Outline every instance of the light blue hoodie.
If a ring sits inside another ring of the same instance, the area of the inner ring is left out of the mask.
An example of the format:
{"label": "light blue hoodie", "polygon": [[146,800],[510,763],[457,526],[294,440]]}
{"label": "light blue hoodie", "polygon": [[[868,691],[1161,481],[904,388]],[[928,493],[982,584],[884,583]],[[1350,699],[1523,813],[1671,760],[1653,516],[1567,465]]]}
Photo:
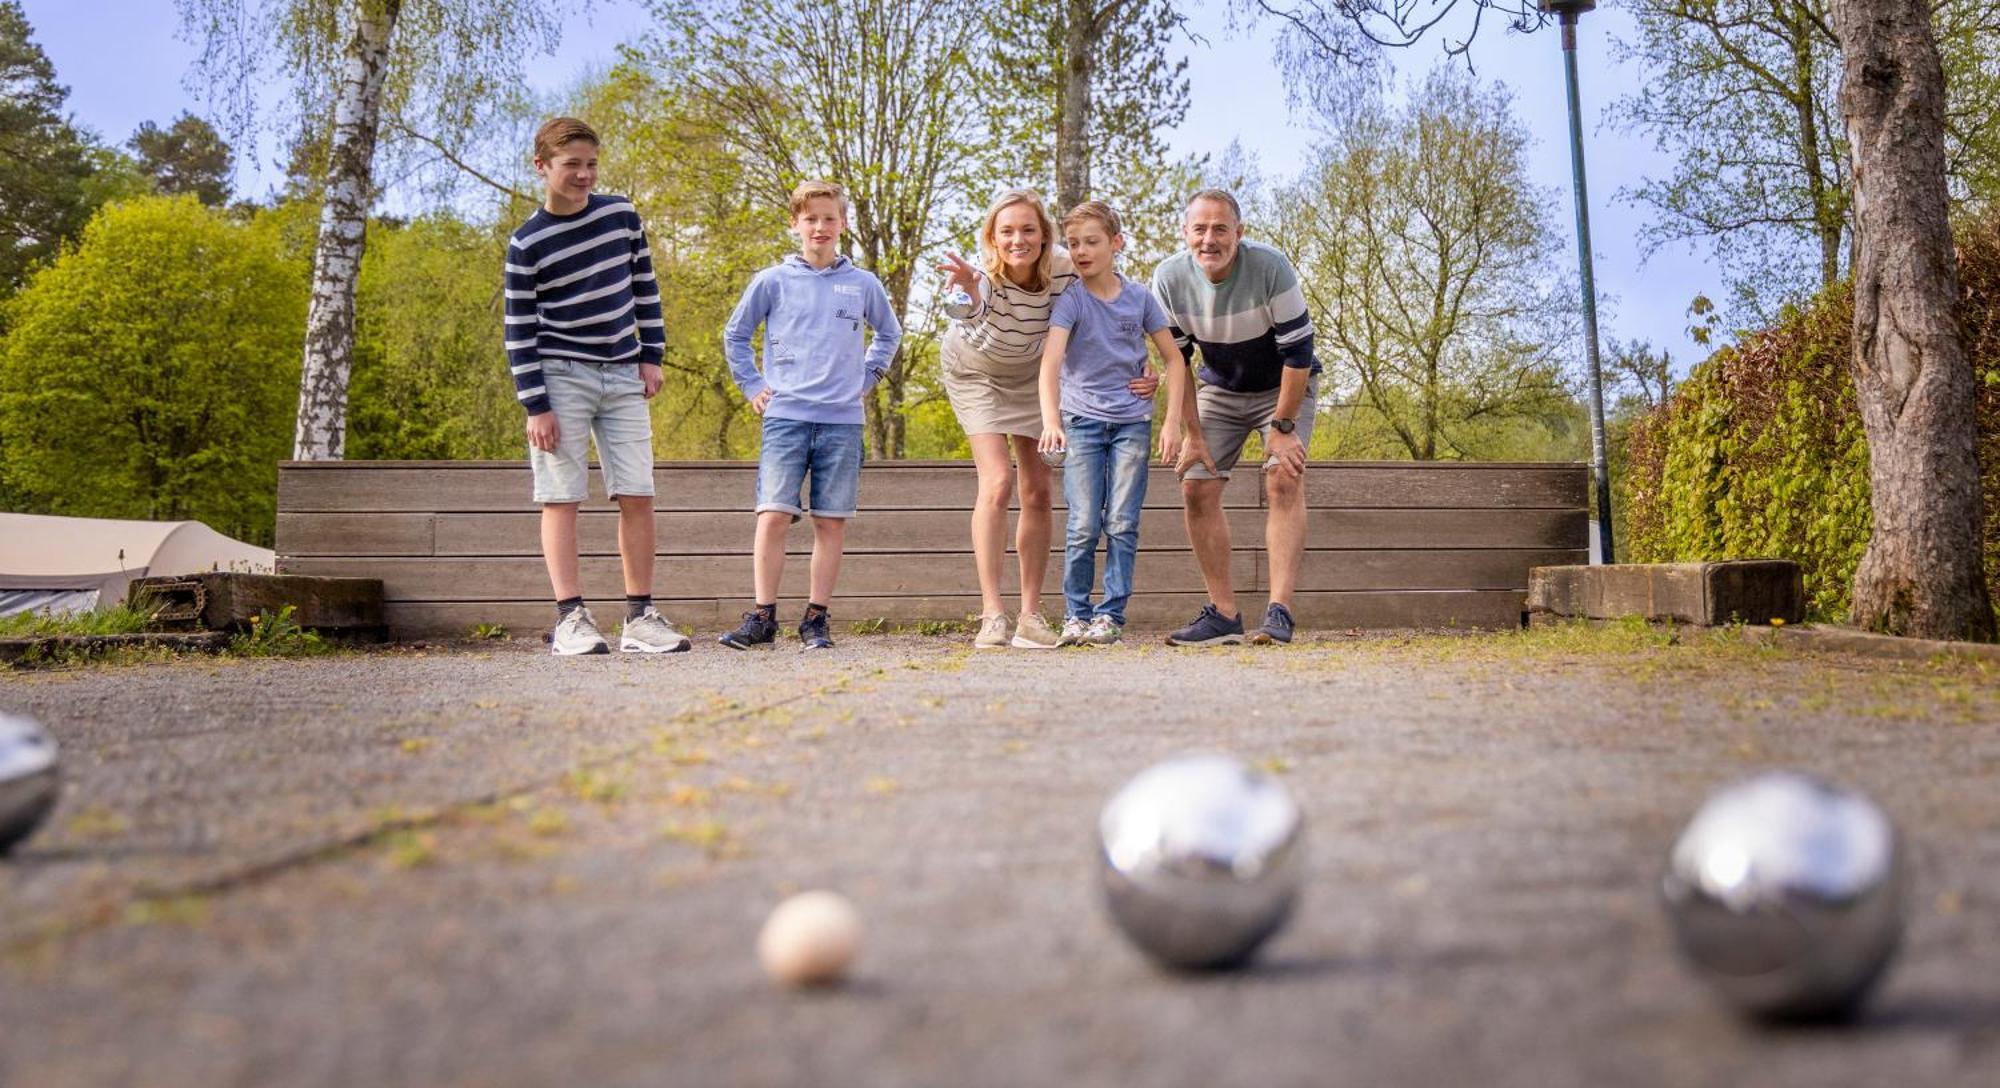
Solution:
{"label": "light blue hoodie", "polygon": [[[754,277],[724,328],[724,350],[733,378],[746,397],[754,399],[768,386],[774,391],[764,416],[817,423],[862,423],[866,419],[862,399],[887,371],[902,334],[888,296],[877,277],[841,256],[825,269],[817,269],[796,253]],[[764,368],[759,373],[751,338],[760,324],[764,327]],[[864,350],[863,324],[870,330]]]}

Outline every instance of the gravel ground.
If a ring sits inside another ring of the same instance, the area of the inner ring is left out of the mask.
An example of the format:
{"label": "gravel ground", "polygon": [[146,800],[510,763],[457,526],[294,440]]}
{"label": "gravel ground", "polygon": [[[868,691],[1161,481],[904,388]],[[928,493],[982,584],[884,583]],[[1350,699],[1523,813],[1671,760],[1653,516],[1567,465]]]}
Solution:
{"label": "gravel ground", "polygon": [[[0,869],[0,1085],[901,1085],[1469,1083],[1498,1085],[1995,1083],[2000,1075],[2000,692],[1990,666],[1896,664],[1751,647],[1727,637],[1561,628],[1497,636],[1319,637],[1286,649],[1189,652],[1138,642],[1105,650],[973,653],[959,639],[849,635],[837,651],[552,660],[527,642],[263,661],[207,659],[0,676],[0,708],[41,717],[64,744],[69,785],[51,824]],[[1680,823],[1714,784],[1772,765],[1808,768],[1872,792],[1900,823],[1912,847],[1911,927],[1900,964],[1861,1022],[1842,1029],[1771,1031],[1740,1027],[1676,966],[1654,895],[1662,855]],[[1095,897],[1092,830],[1096,811],[1119,783],[1150,762],[1190,748],[1223,748],[1281,771],[1310,818],[1308,887],[1295,919],[1247,973],[1191,978],[1157,973],[1112,930]],[[762,979],[751,951],[761,918],[784,894],[811,886],[842,889],[870,927],[855,978],[832,992],[786,993]]]}

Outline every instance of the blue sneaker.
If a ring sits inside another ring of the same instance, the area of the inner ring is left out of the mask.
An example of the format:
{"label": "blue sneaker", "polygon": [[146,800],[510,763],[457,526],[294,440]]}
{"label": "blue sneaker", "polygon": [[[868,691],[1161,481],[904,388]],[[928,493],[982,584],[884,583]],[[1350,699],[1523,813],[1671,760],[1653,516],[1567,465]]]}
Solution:
{"label": "blue sneaker", "polygon": [[831,649],[834,645],[829,633],[829,613],[825,608],[809,606],[798,627],[798,634],[806,649]]}
{"label": "blue sneaker", "polygon": [[1171,633],[1166,639],[1167,645],[1182,646],[1195,646],[1239,644],[1243,641],[1244,630],[1241,615],[1226,619],[1213,604],[1207,604],[1190,624]]}
{"label": "blue sneaker", "polygon": [[1268,605],[1262,626],[1250,636],[1250,642],[1255,645],[1268,645],[1274,643],[1290,644],[1294,636],[1295,624],[1293,616],[1283,604],[1272,603]]}
{"label": "blue sneaker", "polygon": [[768,647],[773,644],[777,629],[772,611],[757,608],[743,614],[743,622],[734,630],[720,637],[717,642],[732,649],[745,650],[760,646]]}

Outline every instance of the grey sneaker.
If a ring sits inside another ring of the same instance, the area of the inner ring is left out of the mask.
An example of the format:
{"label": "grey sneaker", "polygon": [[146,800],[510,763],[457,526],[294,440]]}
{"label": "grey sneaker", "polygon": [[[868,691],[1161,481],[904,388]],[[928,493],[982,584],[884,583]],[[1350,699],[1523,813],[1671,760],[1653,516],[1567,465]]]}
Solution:
{"label": "grey sneaker", "polygon": [[1294,638],[1295,624],[1292,614],[1286,606],[1272,602],[1268,606],[1263,625],[1250,636],[1250,643],[1257,645],[1268,645],[1274,643],[1290,643]]}
{"label": "grey sneaker", "polygon": [[1065,618],[1059,637],[1059,644],[1063,646],[1079,645],[1084,642],[1089,626],[1082,618],[1071,616]]}
{"label": "grey sneaker", "polygon": [[1027,612],[1020,615],[1017,621],[1015,632],[1010,644],[1013,648],[1026,649],[1045,649],[1058,647],[1061,643],[1058,635],[1038,613]]}
{"label": "grey sneaker", "polygon": [[690,639],[678,631],[654,608],[648,607],[640,616],[626,620],[621,629],[620,651],[630,653],[671,653],[688,651],[692,645]]}
{"label": "grey sneaker", "polygon": [[555,627],[551,636],[551,653],[561,656],[605,654],[610,652],[608,644],[595,624],[587,607],[579,606],[564,617]]}
{"label": "grey sneaker", "polygon": [[985,649],[1004,648],[1009,644],[1010,634],[1007,619],[1003,613],[981,617],[979,631],[974,641],[974,649]]}
{"label": "grey sneaker", "polygon": [[1110,645],[1119,642],[1122,637],[1122,627],[1113,621],[1108,615],[1098,614],[1091,621],[1081,640],[1086,645]]}
{"label": "grey sneaker", "polygon": [[1166,640],[1167,644],[1177,646],[1195,646],[1229,644],[1240,644],[1243,640],[1243,627],[1241,615],[1231,618],[1224,618],[1212,603],[1206,605],[1192,622],[1169,635]]}

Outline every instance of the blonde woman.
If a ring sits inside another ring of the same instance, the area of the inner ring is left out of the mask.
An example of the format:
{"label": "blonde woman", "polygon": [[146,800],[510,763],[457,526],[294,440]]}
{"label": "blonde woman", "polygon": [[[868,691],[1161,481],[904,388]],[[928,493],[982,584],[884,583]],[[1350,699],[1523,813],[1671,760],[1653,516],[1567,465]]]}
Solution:
{"label": "blonde woman", "polygon": [[[1037,452],[1042,426],[1038,387],[1041,355],[1054,302],[1078,277],[1067,255],[1054,245],[1054,224],[1037,192],[1012,188],[999,194],[985,213],[979,232],[979,267],[951,252],[940,267],[955,298],[945,309],[953,321],[942,343],[942,374],[948,398],[972,448],[979,484],[970,527],[983,604],[975,648],[1054,649],[1061,640],[1040,613],[1040,597],[1050,550],[1052,473]],[[1018,466],[1021,514],[1015,539],[1020,565],[1020,611],[1010,636],[1001,589],[1008,511],[1015,484],[1015,462]],[[1150,376],[1134,381],[1133,392],[1151,397],[1158,379]]]}

